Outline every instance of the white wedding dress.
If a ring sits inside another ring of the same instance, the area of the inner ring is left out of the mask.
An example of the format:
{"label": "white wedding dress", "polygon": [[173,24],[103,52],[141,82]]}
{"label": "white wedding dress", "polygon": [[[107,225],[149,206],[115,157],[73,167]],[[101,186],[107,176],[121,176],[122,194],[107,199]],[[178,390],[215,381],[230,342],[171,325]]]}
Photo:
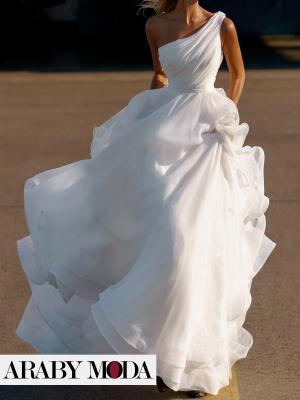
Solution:
{"label": "white wedding dress", "polygon": [[16,330],[17,335],[42,354],[124,354],[157,354],[157,372],[173,390],[203,390],[214,395],[231,380],[231,366],[238,360],[245,357],[253,342],[251,334],[242,326],[251,302],[251,282],[277,244],[265,235],[266,219],[264,214],[270,201],[264,194],[264,150],[258,146],[243,146],[249,128],[246,123],[240,123],[237,107],[222,88],[215,88],[214,84],[223,56],[220,37],[220,27],[225,14],[219,10],[194,34],[159,47],[160,60],[169,78],[169,86],[153,90],[147,89],[134,96],[125,107],[94,130],[90,158],[39,173],[25,181],[24,206],[30,235],[17,241],[18,254],[33,293]]}

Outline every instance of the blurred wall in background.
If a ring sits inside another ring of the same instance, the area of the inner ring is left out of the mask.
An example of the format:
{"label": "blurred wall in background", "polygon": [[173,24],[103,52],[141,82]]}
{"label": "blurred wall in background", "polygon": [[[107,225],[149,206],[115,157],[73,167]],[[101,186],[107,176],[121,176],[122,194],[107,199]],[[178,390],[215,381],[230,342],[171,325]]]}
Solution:
{"label": "blurred wall in background", "polygon": [[[137,13],[139,0],[114,1],[110,0],[0,0],[0,33],[2,40],[0,51],[0,69],[33,69],[37,68],[48,69],[98,69],[106,66],[110,68],[127,66],[140,68],[151,64],[150,54],[146,40],[144,29],[146,19],[153,14],[152,10]],[[289,62],[289,58],[279,54],[277,50],[270,50],[262,38],[267,35],[285,36],[300,35],[300,0],[204,0],[200,2],[204,8],[214,11],[222,10],[235,22],[244,51],[246,63],[250,66],[269,64],[283,66],[282,62]],[[291,49],[290,53],[295,54],[294,47],[300,48],[298,40],[285,42],[285,46]],[[294,60],[289,64],[294,65]]]}
{"label": "blurred wall in background", "polygon": [[62,4],[54,6],[49,7],[46,11],[49,16],[54,20],[59,21],[78,21],[79,15],[79,0],[67,0],[62,3]]}
{"label": "blurred wall in background", "polygon": [[[205,8],[216,11],[220,9],[227,13],[232,19],[236,20],[240,33],[249,33],[257,35],[270,34],[296,34],[300,32],[300,0],[266,0],[252,1],[230,0],[223,1],[217,0],[210,0],[208,1],[202,1],[201,5]],[[111,18],[121,26],[132,29],[132,26],[126,24],[124,16],[128,16],[130,20],[134,20],[134,6],[138,3],[132,0],[122,1],[122,6],[118,2],[114,8],[112,1],[98,0],[66,0],[63,5],[50,8],[48,13],[55,19],[68,21],[71,19],[79,19],[82,33],[92,33],[106,31],[106,27],[109,23]]]}

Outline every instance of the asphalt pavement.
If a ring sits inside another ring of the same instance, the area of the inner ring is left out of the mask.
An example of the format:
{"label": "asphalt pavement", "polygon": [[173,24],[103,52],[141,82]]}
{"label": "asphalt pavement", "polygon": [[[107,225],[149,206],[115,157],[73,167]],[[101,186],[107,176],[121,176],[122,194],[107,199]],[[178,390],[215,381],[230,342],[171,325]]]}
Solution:
{"label": "asphalt pavement", "polygon": [[[300,198],[300,137],[299,133],[300,69],[254,70],[246,71],[246,83],[242,97],[238,106],[241,120],[249,124],[250,130],[245,144],[261,146],[265,152],[265,193],[271,201],[266,213],[267,223],[267,235],[278,244],[264,266],[252,282],[252,303],[247,315],[245,326],[254,337],[254,344],[246,358],[235,365],[232,384],[221,392],[217,399],[244,400],[295,399],[300,398],[299,295],[300,228],[299,224]],[[89,152],[93,127],[103,122],[126,104],[132,96],[150,85],[151,71],[55,73],[0,72],[0,261],[1,265],[0,284],[0,354],[27,354],[35,352],[14,334],[30,295],[30,289],[16,254],[16,240],[28,234],[23,209],[23,188],[25,179],[39,172],[89,157]],[[159,394],[155,387],[73,387],[57,388],[27,387],[21,388],[1,387],[0,399],[55,398],[70,399],[169,399],[185,398],[179,393]],[[215,86],[226,88],[228,74],[221,70]]]}

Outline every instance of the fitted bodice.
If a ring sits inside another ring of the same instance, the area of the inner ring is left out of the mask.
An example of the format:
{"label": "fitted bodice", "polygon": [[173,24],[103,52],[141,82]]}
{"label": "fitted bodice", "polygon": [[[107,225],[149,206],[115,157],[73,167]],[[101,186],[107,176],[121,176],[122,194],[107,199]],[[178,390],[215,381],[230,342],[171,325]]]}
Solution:
{"label": "fitted bodice", "polygon": [[221,24],[226,14],[218,10],[207,22],[193,34],[187,37],[175,40],[159,47],[158,51],[161,64],[169,79],[168,87],[177,89],[184,92],[188,91],[199,91],[214,88],[215,79],[223,58],[223,54],[221,45],[220,30]]}

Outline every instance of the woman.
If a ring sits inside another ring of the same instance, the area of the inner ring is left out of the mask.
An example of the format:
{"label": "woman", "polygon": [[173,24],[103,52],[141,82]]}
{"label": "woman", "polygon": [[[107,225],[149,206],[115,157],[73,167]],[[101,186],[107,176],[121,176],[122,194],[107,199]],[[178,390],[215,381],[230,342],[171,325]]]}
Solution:
{"label": "woman", "polygon": [[[146,24],[146,32],[153,60],[154,74],[151,84],[151,88],[159,88],[165,86],[168,82],[168,77],[163,69],[159,59],[158,48],[177,38],[183,38],[188,36],[200,28],[215,14],[206,10],[199,6],[198,1],[158,0],[142,2],[142,8],[154,8],[158,15],[149,18]],[[229,87],[227,92],[229,97],[237,104],[242,92],[245,80],[245,71],[235,26],[232,20],[224,16],[221,26],[220,32],[223,52],[229,69],[230,77]]]}
{"label": "woman", "polygon": [[[264,194],[264,153],[261,147],[243,146],[249,128],[246,123],[240,123],[236,105],[240,97],[245,77],[243,63],[233,22],[220,11],[213,13],[206,11],[194,0],[154,0],[143,3],[142,7],[152,7],[159,13],[147,22],[146,31],[153,58],[154,74],[150,88],[135,95],[123,109],[95,129],[91,146],[91,158],[39,173],[26,181],[24,196],[25,212],[30,235],[17,241],[19,256],[32,289],[32,295],[17,329],[18,336],[29,343],[40,353],[97,353],[156,354],[159,389],[186,390],[191,398],[206,393],[215,394],[230,382],[232,365],[247,354],[253,342],[251,334],[242,327],[251,301],[250,287],[254,275],[261,269],[276,244],[265,235],[266,222],[264,214],[270,201]],[[223,56],[223,49],[230,73],[228,95],[214,84]]]}

